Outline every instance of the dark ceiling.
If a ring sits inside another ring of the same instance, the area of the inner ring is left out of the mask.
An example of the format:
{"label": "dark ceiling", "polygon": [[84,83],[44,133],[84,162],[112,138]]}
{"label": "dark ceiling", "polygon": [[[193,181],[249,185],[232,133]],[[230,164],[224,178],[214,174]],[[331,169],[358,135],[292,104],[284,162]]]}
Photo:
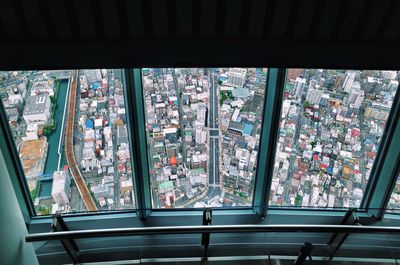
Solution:
{"label": "dark ceiling", "polygon": [[400,0],[394,0],[172,0],[0,0],[0,69],[120,67],[163,66],[227,66],[304,67],[391,69],[400,69]]}

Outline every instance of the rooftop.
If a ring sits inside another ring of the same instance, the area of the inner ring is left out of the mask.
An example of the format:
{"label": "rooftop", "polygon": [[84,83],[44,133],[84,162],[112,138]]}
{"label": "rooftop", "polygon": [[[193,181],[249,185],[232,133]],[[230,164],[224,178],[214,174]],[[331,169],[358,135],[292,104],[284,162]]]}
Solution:
{"label": "rooftop", "polygon": [[41,114],[45,112],[46,108],[47,108],[51,105],[46,103],[49,101],[49,96],[47,95],[40,95],[38,96],[29,96],[26,102],[26,104],[25,109],[23,114],[26,115],[37,114]]}
{"label": "rooftop", "polygon": [[47,143],[45,139],[36,139],[38,140],[34,140],[26,141],[22,142],[19,153],[24,171],[27,174],[37,167],[37,165],[38,161],[44,157],[43,155],[46,151],[47,145]]}

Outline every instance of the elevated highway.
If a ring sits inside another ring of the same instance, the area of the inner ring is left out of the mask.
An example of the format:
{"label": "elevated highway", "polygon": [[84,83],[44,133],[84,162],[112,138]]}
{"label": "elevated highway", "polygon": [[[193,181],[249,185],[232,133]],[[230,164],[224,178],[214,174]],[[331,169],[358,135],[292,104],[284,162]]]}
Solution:
{"label": "elevated highway", "polygon": [[97,205],[91,195],[76,161],[75,157],[73,144],[74,130],[75,113],[78,82],[78,70],[73,70],[71,79],[68,106],[68,116],[66,120],[65,135],[65,152],[68,166],[71,174],[74,180],[87,211],[98,211]]}

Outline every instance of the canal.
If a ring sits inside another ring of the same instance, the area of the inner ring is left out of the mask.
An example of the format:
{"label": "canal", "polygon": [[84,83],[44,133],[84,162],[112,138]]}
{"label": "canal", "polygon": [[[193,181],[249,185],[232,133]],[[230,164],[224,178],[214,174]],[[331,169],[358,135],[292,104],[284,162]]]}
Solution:
{"label": "canal", "polygon": [[[48,153],[44,171],[44,174],[52,174],[53,172],[58,170],[58,163],[59,157],[58,150],[60,138],[62,135],[62,125],[64,112],[64,108],[67,97],[67,95],[69,80],[67,79],[63,79],[60,84],[58,97],[57,98],[57,105],[54,118],[56,123],[56,130],[52,134],[47,137],[48,141]],[[60,169],[62,169],[65,163],[63,163],[64,157],[64,152],[63,148],[64,144],[62,141],[61,148],[60,152],[62,156],[61,160]]]}

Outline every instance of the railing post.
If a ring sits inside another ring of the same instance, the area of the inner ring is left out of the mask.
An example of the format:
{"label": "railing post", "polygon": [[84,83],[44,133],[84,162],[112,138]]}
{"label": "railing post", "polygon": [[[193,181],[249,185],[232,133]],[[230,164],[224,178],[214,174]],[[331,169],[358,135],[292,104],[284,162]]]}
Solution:
{"label": "railing post", "polygon": [[[349,233],[335,233],[331,238],[328,243],[328,250],[332,250],[330,255],[329,260],[332,260],[334,256],[340,248],[346,239],[348,237]],[[340,225],[360,225],[359,220],[356,214],[355,209],[349,209],[346,213],[341,222]]]}
{"label": "railing post", "polygon": [[311,252],[313,249],[313,245],[309,242],[305,242],[303,247],[301,249],[299,255],[294,264],[295,265],[303,265],[305,261],[307,258],[308,257],[312,260],[311,256]]}
{"label": "railing post", "polygon": [[[66,251],[75,265],[79,263],[79,249],[74,240],[75,239],[61,239],[60,241]],[[69,231],[69,230],[61,215],[58,214],[54,216],[52,224],[51,223],[52,232]]]}
{"label": "railing post", "polygon": [[[208,250],[210,239],[210,233],[206,232],[208,233],[202,233],[202,239],[201,243],[203,248],[202,258],[202,262],[203,264],[207,264],[208,258]],[[205,226],[211,226],[212,220],[212,209],[208,208],[205,208],[203,211],[203,216],[202,225]]]}

